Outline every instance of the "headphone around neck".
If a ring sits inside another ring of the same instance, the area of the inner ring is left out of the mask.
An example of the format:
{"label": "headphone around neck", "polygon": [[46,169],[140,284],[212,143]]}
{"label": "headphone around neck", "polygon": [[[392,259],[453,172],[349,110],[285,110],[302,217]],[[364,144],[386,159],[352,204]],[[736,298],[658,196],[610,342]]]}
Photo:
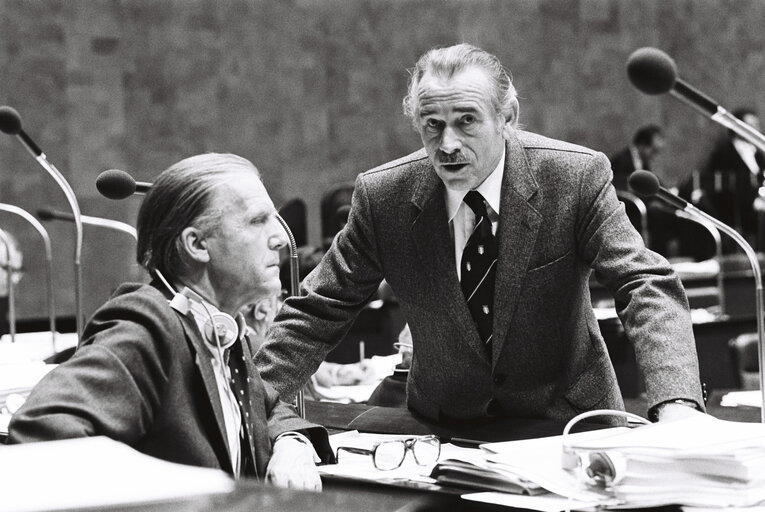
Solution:
{"label": "headphone around neck", "polygon": [[186,285],[179,293],[175,290],[159,271],[155,270],[156,274],[168,289],[173,293],[173,298],[169,302],[170,307],[183,316],[188,316],[190,312],[192,316],[198,323],[203,324],[202,333],[204,340],[219,349],[226,349],[232,346],[238,339],[240,327],[236,320],[229,314],[219,311],[218,308],[208,302],[198,293]]}

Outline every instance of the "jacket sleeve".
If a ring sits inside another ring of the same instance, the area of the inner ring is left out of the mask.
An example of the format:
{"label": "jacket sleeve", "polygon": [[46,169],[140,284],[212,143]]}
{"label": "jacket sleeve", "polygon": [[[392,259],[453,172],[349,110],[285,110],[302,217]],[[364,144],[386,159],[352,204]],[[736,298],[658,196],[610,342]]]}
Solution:
{"label": "jacket sleeve", "polygon": [[301,286],[302,296],[288,298],[277,316],[265,342],[254,358],[263,380],[270,383],[284,399],[291,399],[315,371],[326,356],[342,339],[350,328],[359,312],[377,289],[383,278],[377,255],[373,226],[373,212],[362,174],[356,180],[348,223],[338,235],[318,266],[303,281]]}
{"label": "jacket sleeve", "polygon": [[268,425],[269,437],[273,445],[278,436],[286,432],[299,432],[307,437],[313,445],[322,462],[333,462],[333,453],[329,442],[327,430],[321,426],[300,418],[294,407],[280,400],[277,391],[269,384],[264,382],[268,411]]}
{"label": "jacket sleeve", "polygon": [[627,337],[635,349],[638,365],[641,370],[647,389],[649,408],[664,401],[679,398],[691,400],[703,408],[697,356],[688,303],[682,284],[666,259],[646,248],[639,234],[633,229],[618,200],[609,178],[609,163],[603,154],[596,154],[589,161],[579,187],[579,210],[577,214],[577,243],[579,252],[595,271],[596,278],[610,290],[615,299],[617,313],[624,327]]}
{"label": "jacket sleeve", "polygon": [[21,409],[15,413],[9,427],[9,443],[41,441],[99,435],[105,435],[132,445],[144,435],[151,426],[168,370],[164,365],[162,334],[168,319],[154,301],[144,295],[134,294],[111,300],[99,309],[83,334],[83,342],[71,359],[51,371],[33,390]]}

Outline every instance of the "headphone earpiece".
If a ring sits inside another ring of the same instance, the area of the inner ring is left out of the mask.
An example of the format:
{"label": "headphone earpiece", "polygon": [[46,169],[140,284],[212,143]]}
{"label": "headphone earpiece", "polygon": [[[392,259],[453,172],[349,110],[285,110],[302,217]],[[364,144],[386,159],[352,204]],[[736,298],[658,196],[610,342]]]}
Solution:
{"label": "headphone earpiece", "polygon": [[220,349],[226,349],[233,345],[238,338],[239,326],[235,319],[226,313],[219,311],[213,305],[203,304],[204,299],[188,287],[184,287],[182,291],[174,295],[169,304],[173,309],[183,315],[191,314],[196,319],[203,320],[203,337],[205,341],[216,347],[220,344]]}
{"label": "headphone earpiece", "polygon": [[204,326],[204,337],[207,342],[216,345],[215,335],[213,330],[217,331],[218,340],[222,349],[227,349],[235,343],[238,337],[239,329],[238,325],[234,318],[226,313],[220,312],[214,312],[212,315],[212,321],[207,317]]}

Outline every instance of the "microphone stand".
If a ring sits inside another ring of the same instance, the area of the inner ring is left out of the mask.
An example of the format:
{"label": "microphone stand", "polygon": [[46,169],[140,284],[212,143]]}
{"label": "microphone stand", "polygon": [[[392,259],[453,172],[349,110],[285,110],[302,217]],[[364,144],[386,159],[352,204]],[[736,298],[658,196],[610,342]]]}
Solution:
{"label": "microphone stand", "polygon": [[47,232],[40,222],[36,218],[26,211],[16,206],[4,203],[0,203],[0,211],[4,211],[18,215],[28,221],[38,232],[43,240],[45,253],[46,265],[46,273],[47,293],[49,316],[49,326],[51,333],[51,340],[54,354],[56,351],[56,337],[55,314],[55,308],[52,278],[52,255],[51,242]]}
{"label": "microphone stand", "polygon": [[11,255],[11,242],[7,234],[0,228],[0,242],[4,244],[6,259],[6,274],[8,293],[8,299],[9,307],[8,311],[9,331],[11,338],[11,343],[15,342],[16,329],[15,306],[14,286],[12,276],[13,268],[12,270]]}
{"label": "microphone stand", "polygon": [[[290,296],[297,296],[300,294],[299,285],[299,265],[296,241],[286,221],[276,212],[276,217],[282,226],[288,236],[289,242],[290,266]],[[305,420],[305,414],[304,393],[302,385],[297,392],[296,400],[296,404],[298,415]]]}
{"label": "microphone stand", "polygon": [[35,143],[21,128],[15,134],[22,144],[39,164],[45,169],[56,182],[64,193],[74,216],[76,235],[75,243],[74,264],[75,305],[76,325],[76,329],[79,340],[82,333],[82,281],[81,268],[82,236],[82,224],[79,206],[74,192],[67,181],[57,168],[48,161],[45,155],[42,151]]}
{"label": "microphone stand", "polygon": [[715,257],[720,266],[717,276],[718,299],[720,306],[720,316],[726,316],[726,301],[724,289],[724,282],[722,270],[722,243],[720,233],[714,224],[702,218],[698,218],[684,210],[676,210],[673,211],[677,217],[699,224],[709,232],[713,239],[715,244]]}
{"label": "microphone stand", "polygon": [[763,291],[762,276],[757,255],[754,250],[736,230],[692,205],[689,202],[682,210],[691,215],[698,217],[707,221],[734,239],[744,251],[753,270],[755,281],[756,314],[758,341],[759,377],[759,381],[761,397],[761,422],[765,424],[765,324],[763,314]]}
{"label": "microphone stand", "polygon": [[[123,222],[104,218],[85,215],[80,216],[82,224],[102,227],[119,231],[126,233],[137,241],[137,230],[132,226]],[[53,210],[40,210],[37,215],[48,217],[51,219],[66,221],[74,221],[73,215],[65,212],[61,212]]]}

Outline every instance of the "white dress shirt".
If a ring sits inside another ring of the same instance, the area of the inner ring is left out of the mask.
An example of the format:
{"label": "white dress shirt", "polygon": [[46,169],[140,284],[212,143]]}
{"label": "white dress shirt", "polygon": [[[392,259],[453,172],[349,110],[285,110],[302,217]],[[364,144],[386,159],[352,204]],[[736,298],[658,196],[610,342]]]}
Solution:
{"label": "white dress shirt", "polygon": [[[458,278],[461,278],[461,260],[464,249],[475,227],[475,214],[463,200],[468,191],[459,191],[446,188],[446,199],[447,213],[449,220],[450,230],[454,243],[455,262]],[[505,156],[504,150],[502,156],[496,168],[475,190],[480,193],[488,204],[487,212],[492,223],[492,231],[495,235],[499,221],[499,213],[501,189],[504,172]]]}

